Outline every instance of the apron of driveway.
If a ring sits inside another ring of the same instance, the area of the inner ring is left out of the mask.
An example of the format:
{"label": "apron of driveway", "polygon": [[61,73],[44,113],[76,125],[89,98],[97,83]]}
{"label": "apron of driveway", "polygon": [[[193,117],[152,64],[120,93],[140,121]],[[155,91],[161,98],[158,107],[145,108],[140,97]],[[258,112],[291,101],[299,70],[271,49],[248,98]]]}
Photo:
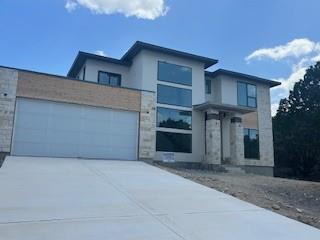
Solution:
{"label": "apron of driveway", "polygon": [[74,240],[91,239],[95,240],[104,239],[157,239],[161,240],[172,239],[216,239],[220,240],[243,239],[258,239],[305,240],[320,239],[320,231],[314,228],[237,199],[233,197],[203,186],[142,162],[134,161],[87,160],[73,159],[22,157],[8,157],[0,170],[0,240],[23,239],[41,240],[45,239]]}

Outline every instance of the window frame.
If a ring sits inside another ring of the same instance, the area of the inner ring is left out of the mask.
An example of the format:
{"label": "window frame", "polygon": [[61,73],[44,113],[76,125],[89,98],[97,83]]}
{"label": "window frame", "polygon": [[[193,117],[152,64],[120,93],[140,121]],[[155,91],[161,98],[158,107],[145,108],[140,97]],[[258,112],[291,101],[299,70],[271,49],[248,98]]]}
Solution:
{"label": "window frame", "polygon": [[[244,128],[243,130],[244,134],[243,138],[244,144],[244,158],[247,159],[256,160],[260,160],[260,149],[259,134],[259,130],[257,129]],[[257,139],[256,138],[258,146],[256,147],[258,147],[257,152],[258,156],[256,157],[246,156],[246,149],[245,140],[246,134],[245,136],[245,131],[247,131],[248,135],[246,135],[250,138],[248,139],[251,140],[250,135],[251,137],[251,131],[256,131]]]}
{"label": "window frame", "polygon": [[[210,79],[205,79],[205,94],[212,94],[212,80]],[[207,87],[207,82],[210,82],[209,87],[208,89]],[[208,90],[210,91],[207,91]]]}
{"label": "window frame", "polygon": [[[174,106],[186,107],[187,108],[192,108],[192,91],[191,89],[183,88],[172,86],[161,84],[157,84],[157,102],[158,104],[162,104]],[[186,105],[170,103],[162,102],[159,101],[159,86],[163,86],[165,87],[178,89],[183,90],[191,93],[190,94],[191,101],[190,105],[186,106]]]}
{"label": "window frame", "polygon": [[[121,74],[115,73],[104,71],[99,70],[98,73],[98,83],[102,85],[110,86],[115,87],[121,87],[122,79],[122,78]],[[109,78],[109,80],[108,78],[109,82],[108,84],[104,83],[101,83],[100,80],[100,74],[102,73],[107,74],[108,76],[114,76],[119,77],[119,85],[111,85],[110,82],[110,77]]]}
{"label": "window frame", "polygon": [[[238,106],[243,106],[253,108],[257,108],[257,85],[255,84],[250,83],[242,81],[237,81],[237,102]],[[246,104],[244,105],[239,103],[239,84],[243,84],[247,87],[245,87],[246,90],[245,94],[246,100]],[[255,97],[253,97],[248,95],[248,86],[254,86],[255,88]],[[250,106],[249,103],[249,99],[254,99],[255,101],[255,106]]]}
{"label": "window frame", "polygon": [[[159,152],[167,152],[182,153],[191,154],[192,152],[192,142],[193,138],[191,133],[185,133],[166,131],[159,130],[157,131],[156,132],[156,151]],[[158,133],[172,134],[183,135],[190,137],[190,146],[188,146],[188,151],[178,151],[174,149],[173,151],[171,150],[159,150],[158,147],[159,147],[158,144],[159,144],[158,137]]]}
{"label": "window frame", "polygon": [[[179,65],[180,64],[171,63],[164,61],[160,61],[159,59],[157,66],[157,80],[159,81],[171,83],[176,84],[187,86],[191,87],[192,85],[192,68],[187,66]],[[167,80],[160,79],[160,73],[159,75],[160,69],[159,67],[160,63],[163,63],[176,66],[179,67],[187,68],[190,69],[191,77],[191,82],[190,84],[184,83],[175,82]]]}
{"label": "window frame", "polygon": [[[158,106],[156,110],[156,126],[159,128],[164,128],[173,129],[184,130],[191,131],[192,129],[192,110],[185,110],[170,108]],[[179,128],[175,127],[161,126],[157,125],[159,124],[158,120],[159,114],[159,109],[164,109],[173,111],[186,112],[190,112],[190,128]]]}

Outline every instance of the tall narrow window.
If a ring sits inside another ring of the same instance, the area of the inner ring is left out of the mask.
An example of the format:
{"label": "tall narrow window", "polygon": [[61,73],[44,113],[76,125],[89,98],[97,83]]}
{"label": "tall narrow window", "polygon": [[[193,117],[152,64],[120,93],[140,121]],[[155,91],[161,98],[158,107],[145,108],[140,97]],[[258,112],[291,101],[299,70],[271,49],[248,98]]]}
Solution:
{"label": "tall narrow window", "polygon": [[113,73],[100,71],[98,73],[98,83],[104,84],[106,85],[117,86],[121,86],[121,76],[122,75]]}
{"label": "tall narrow window", "polygon": [[205,81],[205,90],[206,94],[211,94],[211,90],[212,86],[211,83],[212,85],[211,80],[207,79]]}
{"label": "tall narrow window", "polygon": [[258,130],[254,129],[249,129],[245,128],[244,131],[244,154],[245,158],[252,159],[258,159],[260,158],[259,153],[259,137]]}
{"label": "tall narrow window", "polygon": [[238,105],[250,107],[254,107],[254,109],[257,105],[257,98],[256,87],[255,85],[242,82],[238,82],[237,86],[238,98]]}
{"label": "tall narrow window", "polygon": [[84,65],[83,72],[83,80],[85,80],[86,68]]}

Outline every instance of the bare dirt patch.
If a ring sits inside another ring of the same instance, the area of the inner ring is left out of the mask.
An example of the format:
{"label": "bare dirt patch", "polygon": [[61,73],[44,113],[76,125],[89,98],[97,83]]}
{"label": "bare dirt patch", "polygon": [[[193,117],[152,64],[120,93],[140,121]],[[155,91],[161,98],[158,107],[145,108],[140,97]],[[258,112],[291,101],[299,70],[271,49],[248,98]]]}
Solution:
{"label": "bare dirt patch", "polygon": [[183,169],[176,169],[160,166],[159,167],[178,175],[217,190],[231,195],[243,200],[273,211],[280,214],[299,221],[313,226],[320,229],[320,182],[312,182],[260,176],[251,174],[242,174],[216,173],[211,171]]}

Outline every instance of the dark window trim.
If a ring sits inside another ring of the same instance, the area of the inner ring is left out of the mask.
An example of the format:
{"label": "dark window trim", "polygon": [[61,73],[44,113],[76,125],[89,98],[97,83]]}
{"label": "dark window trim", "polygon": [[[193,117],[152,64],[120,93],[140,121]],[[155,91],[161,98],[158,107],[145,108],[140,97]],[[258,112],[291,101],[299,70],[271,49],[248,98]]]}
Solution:
{"label": "dark window trim", "polygon": [[[192,86],[192,68],[190,67],[176,64],[164,61],[158,61],[157,68],[157,80],[159,81],[173,83],[171,84],[176,84],[186,86]],[[159,78],[159,63],[164,63],[174,65],[179,67],[183,67],[188,68],[191,70],[191,84],[179,83],[174,82],[170,81],[163,80]]]}
{"label": "dark window trim", "polygon": [[[205,79],[205,94],[212,94],[212,80],[210,79]],[[208,93],[207,90],[207,84],[208,80],[210,83],[210,87]]]}
{"label": "dark window trim", "polygon": [[[161,84],[157,84],[157,103],[166,105],[175,106],[183,107],[192,109],[192,90],[190,89],[177,87],[168,85]],[[162,86],[175,88],[189,91],[191,92],[191,104],[190,106],[186,106],[178,104],[172,104],[166,103],[162,103],[158,101],[158,86]]]}
{"label": "dark window trim", "polygon": [[[253,108],[257,108],[257,86],[258,85],[242,81],[237,81],[237,103],[239,106],[243,106]],[[239,100],[239,94],[238,87],[238,83],[241,83],[246,85],[246,105],[240,104],[238,100]],[[256,96],[254,97],[252,97],[248,96],[248,85],[250,85],[255,86],[256,92]],[[249,106],[248,103],[248,99],[250,98],[255,99],[255,107]]]}
{"label": "dark window trim", "polygon": [[113,85],[111,85],[109,81],[109,84],[101,83],[100,82],[100,78],[99,80],[100,73],[105,73],[109,75],[118,76],[120,81],[119,84],[120,87],[122,83],[122,78],[121,74],[115,73],[104,71],[98,71],[98,83],[105,85],[111,86],[115,86]]}
{"label": "dark window trim", "polygon": [[[174,129],[183,130],[190,131],[191,133],[192,129],[192,110],[185,110],[170,108],[158,106],[156,110],[156,126],[159,128],[161,128],[166,129],[164,128],[170,129]],[[191,114],[191,124],[190,122],[191,127],[190,129],[178,128],[162,127],[158,126],[158,110],[159,108],[173,110],[177,111],[181,111],[190,112]]]}
{"label": "dark window trim", "polygon": [[86,68],[86,66],[84,66],[83,71],[83,80],[85,80]]}
{"label": "dark window trim", "polygon": [[[258,129],[244,128],[244,130],[248,130],[248,135],[250,139],[250,131],[255,130],[253,131],[257,131],[258,135],[257,133],[258,137],[257,139],[258,143],[258,156],[257,158],[249,157],[244,156],[245,159],[254,160],[260,160],[260,143],[259,139],[260,139],[259,135],[259,131]],[[244,137],[245,139],[245,134]],[[244,147],[245,149],[245,144]]]}

